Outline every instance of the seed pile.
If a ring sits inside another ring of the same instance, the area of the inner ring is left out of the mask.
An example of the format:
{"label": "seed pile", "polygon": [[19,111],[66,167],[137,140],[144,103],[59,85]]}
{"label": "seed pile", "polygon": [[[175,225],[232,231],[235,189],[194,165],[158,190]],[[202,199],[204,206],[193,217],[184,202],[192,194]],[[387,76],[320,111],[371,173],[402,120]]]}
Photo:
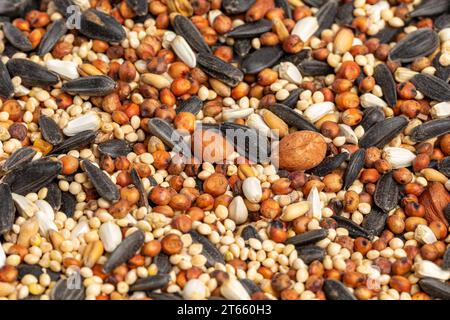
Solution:
{"label": "seed pile", "polygon": [[[80,300],[167,299],[400,300],[450,299],[450,83],[450,0],[356,0],[352,1],[286,0],[0,0],[0,299]],[[214,152],[194,158],[212,146],[218,146]],[[74,15],[71,5],[78,5],[79,17]]]}

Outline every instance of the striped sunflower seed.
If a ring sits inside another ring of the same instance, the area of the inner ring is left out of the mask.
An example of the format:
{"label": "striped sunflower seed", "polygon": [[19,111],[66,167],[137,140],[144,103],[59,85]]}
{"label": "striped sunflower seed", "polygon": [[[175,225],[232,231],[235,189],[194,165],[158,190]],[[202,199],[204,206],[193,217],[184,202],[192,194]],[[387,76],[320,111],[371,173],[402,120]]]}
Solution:
{"label": "striped sunflower seed", "polygon": [[379,39],[380,41],[380,43],[387,44],[391,42],[397,34],[399,34],[402,29],[400,28],[395,28],[388,25],[386,25],[383,29],[378,32],[374,37]]}
{"label": "striped sunflower seed", "polygon": [[240,280],[239,280],[244,288],[245,288],[249,295],[252,295],[259,292],[262,292],[262,289],[253,281],[249,279],[242,279]]}
{"label": "striped sunflower seed", "polygon": [[143,183],[136,169],[134,168],[133,168],[130,173],[131,179],[132,182],[137,189],[140,195],[139,201],[138,203],[140,207],[144,207],[149,208],[149,204],[147,194],[144,187]]}
{"label": "striped sunflower seed", "polygon": [[241,70],[226,62],[210,54],[201,52],[197,56],[197,61],[199,66],[205,73],[213,78],[218,80],[232,87],[236,86],[243,80],[244,76]]}
{"label": "striped sunflower seed", "polygon": [[417,142],[421,142],[432,138],[437,137],[450,132],[450,118],[445,118],[443,119],[438,119],[426,122],[418,126],[413,129],[410,136],[413,140]]}
{"label": "striped sunflower seed", "polygon": [[115,81],[111,78],[107,76],[87,76],[89,77],[84,77],[64,83],[61,89],[64,92],[76,95],[76,94],[88,96],[105,96],[111,93],[116,89],[116,85]]}
{"label": "striped sunflower seed", "polygon": [[46,186],[61,173],[62,166],[60,162],[46,159],[39,159],[41,160],[33,161],[22,168],[8,174],[3,181],[9,184],[12,192],[21,195],[25,195],[32,192],[38,192],[41,188]]}
{"label": "striped sunflower seed", "polygon": [[238,57],[242,58],[246,56],[250,52],[252,48],[251,41],[250,39],[236,39],[233,47],[234,51],[237,55]]}
{"label": "striped sunflower seed", "polygon": [[363,227],[374,235],[379,237],[384,230],[388,216],[388,214],[375,206],[373,206],[371,212],[367,215],[365,217],[362,223],[362,227]]}
{"label": "striped sunflower seed", "polygon": [[14,222],[15,212],[16,210],[12,196],[10,188],[6,183],[0,183],[0,197],[2,200],[2,204],[0,207],[0,235],[11,230]]}
{"label": "striped sunflower seed", "polygon": [[291,9],[288,1],[286,0],[275,0],[275,6],[279,8],[282,8],[284,13],[284,17],[288,19],[292,19],[292,9]]}
{"label": "striped sunflower seed", "polygon": [[390,52],[390,59],[394,61],[398,61],[404,63],[411,62],[420,57],[428,56],[432,53],[438,48],[439,44],[439,38],[436,32],[431,29],[426,28],[422,28],[409,34],[395,45]]}
{"label": "striped sunflower seed", "polygon": [[75,5],[75,3],[71,0],[54,0],[53,2],[57,11],[59,11],[63,16],[67,18],[68,17],[71,15],[71,11],[67,9],[71,6]]}
{"label": "striped sunflower seed", "polygon": [[349,162],[344,175],[344,189],[346,189],[350,187],[358,177],[362,168],[364,167],[365,151],[364,149],[359,149],[351,155]]}
{"label": "striped sunflower seed", "polygon": [[148,123],[148,127],[151,133],[163,141],[164,144],[173,149],[174,152],[181,152],[184,156],[189,157],[191,156],[190,148],[185,141],[183,135],[177,131],[173,129],[171,125],[165,121],[161,119],[153,118]]}
{"label": "striped sunflower seed", "polygon": [[[440,63],[440,59],[442,55],[441,53],[440,53],[436,55],[436,56],[433,60],[433,65],[436,70],[435,74],[434,75],[439,78],[446,82],[448,82],[450,79],[450,65],[448,66],[444,66]],[[450,22],[450,14],[448,17],[448,18]]]}
{"label": "striped sunflower seed", "polygon": [[446,82],[438,77],[426,74],[421,73],[414,76],[411,81],[420,92],[426,96],[432,99],[440,102],[445,101],[450,101],[450,85]]}
{"label": "striped sunflower seed", "polygon": [[385,115],[381,108],[375,107],[370,107],[364,110],[363,118],[360,124],[364,129],[365,131],[369,130],[372,126],[381,121],[385,120]]}
{"label": "striped sunflower seed", "polygon": [[66,23],[64,19],[61,19],[54,22],[48,29],[41,41],[38,48],[37,53],[39,56],[43,56],[52,50],[61,37],[67,33],[67,28]]}
{"label": "striped sunflower seed", "polygon": [[52,150],[51,154],[62,154],[66,153],[71,150],[76,150],[82,147],[90,144],[93,143],[96,137],[96,132],[94,131],[83,131],[67,139],[62,143]]}
{"label": "striped sunflower seed", "polygon": [[17,149],[5,162],[2,167],[2,171],[7,172],[9,172],[18,169],[22,167],[31,161],[35,155],[36,155],[37,151],[30,147],[24,147]]}
{"label": "striped sunflower seed", "polygon": [[6,65],[7,68],[11,76],[13,77],[17,76],[21,78],[23,85],[27,87],[46,87],[51,86],[57,84],[59,80],[57,75],[49,71],[44,67],[40,65],[29,60],[23,59],[10,59]]}
{"label": "striped sunflower seed", "polygon": [[3,25],[3,30],[5,37],[13,46],[22,51],[25,52],[32,51],[33,47],[30,41],[27,36],[9,22],[4,22]]}
{"label": "striped sunflower seed", "polygon": [[322,262],[325,257],[326,253],[325,249],[315,245],[305,245],[307,246],[296,247],[297,252],[299,257],[302,259],[305,264],[309,264],[313,262],[314,261],[318,261]]}
{"label": "striped sunflower seed", "polygon": [[160,252],[153,260],[153,264],[155,264],[157,268],[158,274],[166,274],[170,272],[171,268],[170,257],[166,254],[164,252]]}
{"label": "striped sunflower seed", "polygon": [[[60,280],[53,288],[50,294],[50,300],[70,301],[83,300],[85,299],[85,290],[84,286],[80,286],[77,288],[73,288],[73,285],[70,285],[70,277],[69,279]],[[78,277],[82,277],[79,274]]]}
{"label": "striped sunflower seed", "polygon": [[380,178],[377,184],[375,192],[373,197],[376,205],[381,209],[386,212],[388,212],[396,207],[398,202],[399,194],[399,188],[391,173],[387,173]]}
{"label": "striped sunflower seed", "polygon": [[75,213],[76,204],[76,200],[75,196],[68,192],[62,192],[61,197],[61,204],[60,211],[64,213],[69,218],[73,217]]}
{"label": "striped sunflower seed", "polygon": [[14,94],[14,87],[12,83],[11,78],[6,66],[4,64],[0,59],[0,97],[7,99],[11,98]]}
{"label": "striped sunflower seed", "polygon": [[328,63],[320,61],[314,60],[306,60],[299,64],[298,67],[303,76],[325,76],[329,74],[333,74],[334,70],[333,69]]}
{"label": "striped sunflower seed", "polygon": [[400,116],[391,118],[378,122],[365,132],[364,136],[359,140],[359,146],[362,148],[368,148],[374,146],[382,148],[398,135],[408,124],[408,119],[404,117]]}
{"label": "striped sunflower seed", "polygon": [[98,146],[98,150],[101,154],[110,156],[113,158],[117,158],[123,156],[125,156],[132,151],[131,147],[126,141],[118,139],[112,139],[99,144]]}
{"label": "striped sunflower seed", "polygon": [[383,94],[384,98],[389,106],[392,108],[396,105],[397,101],[397,92],[394,78],[388,67],[382,63],[377,65],[374,71],[374,76],[377,84],[381,87]]}
{"label": "striped sunflower seed", "polygon": [[125,31],[121,24],[112,16],[101,11],[94,9],[89,9],[84,11],[80,19],[80,27],[79,31],[84,35],[92,39],[102,40],[107,42],[116,43],[120,42],[125,39],[126,35]]}
{"label": "striped sunflower seed", "polygon": [[214,267],[216,263],[219,263],[225,265],[225,262],[222,255],[218,249],[205,237],[195,231],[189,231],[190,236],[191,235],[193,242],[202,244],[203,248],[202,253],[202,255],[206,257],[207,261],[206,265],[208,266],[206,267]]}
{"label": "striped sunflower seed", "polygon": [[335,20],[338,10],[338,2],[334,0],[329,0],[322,5],[319,10],[316,14],[316,16],[319,26],[318,30],[315,33],[316,36],[319,36],[323,30],[328,29],[332,26]]}
{"label": "striped sunflower seed", "polygon": [[62,201],[62,194],[61,190],[57,184],[56,182],[51,182],[47,187],[48,190],[47,195],[45,199],[51,206],[55,211],[59,211],[61,207]]}
{"label": "striped sunflower seed", "polygon": [[202,110],[203,106],[203,101],[201,100],[196,96],[193,96],[188,99],[183,101],[177,106],[176,110],[177,114],[181,112],[189,112],[195,115],[196,115]]}
{"label": "striped sunflower seed", "polygon": [[208,45],[206,43],[203,37],[199,31],[195,26],[190,19],[182,15],[177,15],[173,20],[173,27],[176,33],[184,38],[187,42],[195,51],[207,54],[212,52]]}
{"label": "striped sunflower seed", "polygon": [[119,200],[119,190],[117,186],[112,182],[109,176],[91,162],[85,159],[82,163],[83,170],[85,171],[91,182],[100,196],[106,200],[112,202]]}
{"label": "striped sunflower seed", "polygon": [[450,157],[446,157],[438,163],[438,170],[442,173],[448,177],[450,177]]}
{"label": "striped sunflower seed", "polygon": [[423,17],[433,16],[441,14],[447,12],[450,8],[450,1],[446,0],[425,0],[427,1],[422,1],[422,3],[413,11],[408,15],[412,18]]}
{"label": "striped sunflower seed", "polygon": [[280,102],[280,104],[282,104],[292,109],[293,109],[296,107],[297,103],[300,99],[300,95],[304,90],[300,88],[298,88],[293,90],[292,90],[289,95],[286,99]]}
{"label": "striped sunflower seed", "polygon": [[23,15],[23,12],[24,14],[26,8],[30,5],[30,1],[28,0],[1,0],[0,3],[0,15],[3,16],[14,17],[19,15]]}
{"label": "striped sunflower seed", "polygon": [[341,153],[335,156],[325,158],[320,165],[314,168],[311,173],[314,175],[322,177],[330,173],[334,170],[340,167],[348,158],[348,153],[344,152]]}
{"label": "striped sunflower seed", "polygon": [[145,239],[145,235],[143,231],[137,230],[123,240],[111,254],[107,262],[104,264],[103,269],[106,273],[108,273],[118,266],[126,262],[135,255],[137,251],[141,248],[144,243]]}
{"label": "striped sunflower seed", "polygon": [[61,130],[58,125],[52,118],[42,115],[39,118],[39,125],[41,129],[42,137],[48,142],[53,145],[57,145],[61,144],[64,140],[64,136]]}

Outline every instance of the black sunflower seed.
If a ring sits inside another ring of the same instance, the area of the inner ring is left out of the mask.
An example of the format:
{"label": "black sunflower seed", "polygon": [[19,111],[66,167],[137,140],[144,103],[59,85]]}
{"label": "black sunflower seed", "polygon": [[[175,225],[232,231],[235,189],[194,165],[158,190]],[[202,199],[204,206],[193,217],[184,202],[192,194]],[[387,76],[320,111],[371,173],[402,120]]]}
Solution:
{"label": "black sunflower seed", "polygon": [[442,268],[445,270],[450,270],[450,248],[447,248],[447,249],[444,254],[443,259],[443,263]]}
{"label": "black sunflower seed", "polygon": [[423,291],[433,297],[445,300],[450,300],[450,285],[437,279],[431,278],[426,278],[419,280],[418,284]]}
{"label": "black sunflower seed", "polygon": [[256,0],[223,0],[222,2],[222,6],[224,10],[227,14],[237,14],[246,12],[255,1]]}
{"label": "black sunflower seed", "polygon": [[67,31],[66,23],[64,19],[61,19],[56,21],[50,26],[42,39],[38,48],[37,53],[39,56],[43,56],[52,50],[61,37],[65,35]]}
{"label": "black sunflower seed", "polygon": [[275,0],[275,6],[283,9],[284,15],[284,17],[288,19],[292,19],[292,11],[289,4],[287,0]]}
{"label": "black sunflower seed", "polygon": [[431,29],[422,28],[409,34],[395,45],[390,52],[390,59],[394,61],[398,61],[404,63],[411,62],[420,57],[428,56],[436,50],[439,45],[439,37],[436,32]]}
{"label": "black sunflower seed", "polygon": [[144,16],[148,14],[148,1],[146,0],[126,0],[127,5],[132,9],[137,16]]}
{"label": "black sunflower seed", "polygon": [[356,298],[343,283],[337,280],[331,279],[326,279],[324,282],[323,286],[323,290],[328,300],[357,300]]}
{"label": "black sunflower seed", "polygon": [[304,0],[303,2],[308,5],[314,7],[319,8],[328,0]]}
{"label": "black sunflower seed", "polygon": [[235,28],[228,33],[227,36],[238,39],[239,38],[251,38],[256,37],[262,34],[271,30],[272,28],[272,22],[266,19],[263,19],[258,21],[250,23],[246,23]]}
{"label": "black sunflower seed", "polygon": [[127,156],[130,151],[131,153],[132,149],[130,145],[130,144],[123,140],[119,139],[112,139],[99,144],[98,146],[98,150],[101,154],[110,156],[113,158],[117,158],[123,156]]}
{"label": "black sunflower seed", "polygon": [[285,242],[285,244],[292,244],[296,246],[301,246],[313,244],[318,242],[324,239],[328,236],[328,230],[326,229],[316,229],[318,230],[314,230],[299,234],[295,236],[288,238]]}
{"label": "black sunflower seed", "polygon": [[382,88],[383,96],[390,107],[392,108],[396,105],[397,101],[397,93],[396,88],[395,81],[392,74],[389,69],[386,65],[381,63],[375,68],[374,72],[374,76],[377,84]]}
{"label": "black sunflower seed", "polygon": [[16,211],[11,192],[10,187],[5,183],[0,183],[0,199],[2,199],[2,203],[0,207],[0,235],[11,230],[14,222],[15,212]]}
{"label": "black sunflower seed", "polygon": [[380,178],[377,184],[375,192],[373,197],[376,205],[381,209],[386,212],[388,212],[396,207],[398,202],[399,192],[399,188],[397,184],[393,178],[392,173],[387,173]]}
{"label": "black sunflower seed", "polygon": [[440,161],[437,166],[439,171],[441,172],[448,177],[450,177],[450,157],[447,157]]}
{"label": "black sunflower seed", "polygon": [[395,28],[390,26],[386,26],[386,27],[379,31],[374,37],[379,39],[381,44],[382,43],[385,44],[389,43],[393,40],[396,35],[400,33],[402,29],[400,28]]}
{"label": "black sunflower seed", "polygon": [[140,196],[138,204],[140,207],[144,207],[148,208],[149,206],[147,195],[141,179],[136,169],[134,168],[133,168],[130,173],[132,181],[132,182],[138,190],[140,195]]}
{"label": "black sunflower seed", "polygon": [[111,202],[119,200],[119,189],[103,171],[88,160],[84,160],[82,163],[84,171],[86,172],[91,182],[100,196],[106,200]]}
{"label": "black sunflower seed", "polygon": [[4,22],[3,25],[3,29],[5,37],[13,46],[22,51],[25,52],[32,51],[33,47],[30,41],[27,36],[9,22]]}
{"label": "black sunflower seed", "polygon": [[298,113],[287,106],[280,104],[273,104],[268,109],[279,117],[287,124],[296,128],[300,130],[306,130],[316,132],[318,132],[318,129],[303,116]]}
{"label": "black sunflower seed", "polygon": [[197,56],[197,62],[199,66],[205,73],[211,77],[220,81],[232,87],[236,86],[243,80],[244,76],[241,70],[226,62],[210,54],[201,52]]}
{"label": "black sunflower seed", "polygon": [[443,119],[438,119],[426,122],[418,126],[413,129],[410,136],[413,140],[417,142],[421,142],[432,138],[437,137],[450,132],[450,118],[441,118]]}
{"label": "black sunflower seed", "polygon": [[348,153],[343,152],[335,156],[329,157],[323,160],[321,164],[320,164],[312,170],[312,174],[317,176],[322,177],[330,173],[334,170],[338,168],[347,160],[349,156]]}
{"label": "black sunflower seed", "polygon": [[178,108],[177,106],[176,111],[177,113],[184,112],[189,112],[195,115],[196,115],[202,110],[203,106],[203,101],[201,100],[196,96],[193,96],[188,99],[179,103]]}
{"label": "black sunflower seed", "polygon": [[103,269],[106,273],[108,273],[118,266],[126,262],[135,255],[137,251],[141,248],[144,243],[145,239],[145,235],[143,231],[139,230],[134,232],[123,240],[111,254],[107,262],[104,264]]}
{"label": "black sunflower seed", "polygon": [[76,95],[76,94],[88,96],[105,96],[113,92],[116,88],[116,82],[111,78],[107,76],[89,76],[87,77],[83,77],[73,80],[64,83],[61,89],[64,92]]}
{"label": "black sunflower seed", "polygon": [[450,101],[450,85],[445,81],[435,76],[421,73],[416,75],[410,80],[415,86],[418,90],[426,96],[432,99],[440,102],[445,101]]}
{"label": "black sunflower seed", "polygon": [[203,248],[202,251],[202,255],[206,257],[207,261],[207,267],[214,267],[215,264],[218,263],[225,265],[225,262],[223,257],[219,250],[211,243],[208,239],[197,232],[192,230],[188,232],[191,235],[193,242],[202,244]]}
{"label": "black sunflower seed", "polygon": [[300,88],[296,88],[298,89],[295,89],[290,92],[288,97],[284,100],[279,103],[282,104],[292,109],[294,109],[300,99],[300,95],[304,90]]}
{"label": "black sunflower seed", "polygon": [[155,256],[152,262],[156,265],[158,274],[165,274],[169,273],[171,269],[171,265],[169,256],[163,252],[161,252],[156,256]]}
{"label": "black sunflower seed", "polygon": [[7,68],[1,60],[0,61],[0,97],[7,99],[11,98],[14,94],[14,87],[12,83],[11,78],[7,69]]}
{"label": "black sunflower seed", "polygon": [[242,231],[241,233],[241,237],[246,241],[252,238],[262,241],[262,239],[255,228],[251,225],[247,225]]}
{"label": "black sunflower seed", "polygon": [[298,67],[300,71],[303,76],[326,76],[326,75],[334,73],[333,69],[328,63],[320,61],[314,60],[306,60],[299,64]]}
{"label": "black sunflower seed", "polygon": [[57,183],[55,182],[51,182],[47,187],[48,190],[46,198],[44,200],[48,202],[55,211],[59,211],[61,207],[62,201],[62,192]]}
{"label": "black sunflower seed", "polygon": [[234,44],[233,47],[234,51],[239,58],[242,58],[246,56],[250,52],[252,48],[251,41],[250,39],[236,39]]}
{"label": "black sunflower seed", "polygon": [[125,31],[121,24],[113,17],[101,11],[94,9],[89,9],[84,11],[80,19],[80,27],[79,31],[84,35],[92,39],[102,40],[107,42],[116,43],[120,42],[125,39],[126,35]]}
{"label": "black sunflower seed", "polygon": [[3,16],[14,17],[23,15],[23,14],[27,9],[31,9],[31,5],[29,0],[1,0],[0,3],[0,15]]}
{"label": "black sunflower seed", "polygon": [[36,277],[37,278],[43,274],[45,273],[49,275],[51,280],[54,281],[58,281],[61,277],[60,273],[54,272],[51,270],[42,267],[38,265],[19,264],[17,267],[18,275],[18,279],[20,280],[24,278],[25,276],[30,274]]}
{"label": "black sunflower seed", "polygon": [[363,227],[374,235],[376,236],[380,236],[383,231],[384,231],[388,214],[375,206],[373,206],[371,212],[367,215],[365,216],[363,221],[362,223],[362,227]]}
{"label": "black sunflower seed", "polygon": [[96,137],[96,132],[92,131],[84,131],[82,132],[77,134],[77,135],[70,137],[63,142],[54,149],[52,150],[51,154],[62,154],[66,153],[71,150],[75,150],[87,145],[93,143]]}
{"label": "black sunflower seed", "polygon": [[63,16],[67,18],[68,17],[75,12],[68,11],[69,7],[74,6],[74,2],[71,0],[53,0],[53,4],[54,3],[56,8]]}
{"label": "black sunflower seed", "polygon": [[182,15],[177,15],[173,21],[173,27],[176,33],[182,36],[195,51],[205,53],[207,54],[212,52],[209,46],[208,46],[200,32],[192,22],[190,19]]}
{"label": "black sunflower seed", "polygon": [[249,74],[253,74],[257,73],[266,68],[269,68],[276,64],[284,54],[283,49],[279,46],[274,46],[272,47],[264,47],[260,49],[253,52],[244,58],[241,64],[241,68],[244,73]]}
{"label": "black sunflower seed", "polygon": [[363,114],[363,118],[360,124],[364,129],[365,131],[369,130],[372,126],[379,122],[384,120],[385,119],[385,115],[381,108],[375,107],[370,107],[365,109]]}
{"label": "black sunflower seed", "polygon": [[174,152],[181,153],[187,157],[191,156],[190,146],[186,143],[182,134],[178,131],[173,129],[170,124],[165,121],[161,119],[153,118],[148,123],[148,127],[151,133],[160,139],[166,145],[170,148],[172,148]]}
{"label": "black sunflower seed", "polygon": [[296,247],[296,249],[300,258],[302,259],[305,264],[309,264],[313,262],[314,261],[318,261],[322,262],[325,257],[326,253],[325,249],[315,245],[308,245],[306,246]]}
{"label": "black sunflower seed", "polygon": [[249,279],[242,279],[238,281],[240,281],[242,285],[250,295],[252,295],[259,292],[262,292],[262,289],[253,281]]}
{"label": "black sunflower seed", "polygon": [[450,1],[446,0],[425,0],[413,11],[408,15],[413,18],[433,16],[441,14],[449,10],[450,8]]}
{"label": "black sunflower seed", "polygon": [[349,162],[344,175],[344,189],[346,189],[350,187],[358,177],[362,168],[364,167],[365,151],[365,149],[359,149],[351,155]]}
{"label": "black sunflower seed", "polygon": [[30,147],[22,147],[15,151],[5,162],[2,167],[2,171],[7,172],[15,170],[20,168],[29,163],[37,153],[36,150],[35,150]]}
{"label": "black sunflower seed", "polygon": [[179,294],[161,293],[150,292],[146,294],[151,298],[151,299],[159,301],[169,301],[178,300],[182,300],[182,298]]}
{"label": "black sunflower seed", "polygon": [[337,215],[333,215],[331,218],[336,221],[337,225],[342,228],[348,230],[350,237],[354,238],[361,237],[369,239],[369,240],[373,238],[373,236],[369,231],[357,224],[351,220],[341,216]]}
{"label": "black sunflower seed", "polygon": [[408,119],[404,117],[400,116],[398,117],[388,118],[388,119],[381,121],[372,126],[363,136],[359,141],[360,147],[364,148],[368,148],[374,146],[381,148],[383,147],[393,139],[406,127],[408,123]]}
{"label": "black sunflower seed", "polygon": [[167,274],[157,274],[159,275],[151,276],[146,278],[138,279],[130,288],[130,292],[137,291],[153,291],[164,288],[169,282],[171,277]]}
{"label": "black sunflower seed", "polygon": [[42,115],[39,118],[39,124],[43,138],[48,142],[53,145],[57,145],[61,144],[64,140],[64,136],[62,132],[62,131],[58,125],[52,118]]}
{"label": "black sunflower seed", "polygon": [[309,49],[304,49],[299,52],[295,54],[292,54],[286,55],[280,60],[290,62],[297,66],[304,61],[311,58],[311,50]]}
{"label": "black sunflower seed", "polygon": [[12,192],[22,195],[34,192],[38,192],[41,188],[45,187],[61,173],[62,166],[60,162],[48,160],[44,158],[30,163],[25,166],[24,167],[12,172],[5,176],[6,181],[10,186]]}
{"label": "black sunflower seed", "polygon": [[61,204],[60,211],[64,213],[68,218],[73,217],[75,212],[76,206],[76,200],[75,196],[68,192],[62,192],[61,195]]}
{"label": "black sunflower seed", "polygon": [[339,6],[336,16],[336,22],[343,25],[351,25],[351,24],[353,20],[353,15],[354,7],[352,2],[348,2]]}
{"label": "black sunflower seed", "polygon": [[331,27],[335,20],[338,10],[338,2],[334,0],[329,0],[324,3],[316,14],[317,21],[318,19],[319,28],[315,34],[317,36],[319,36],[323,30],[328,29]]}
{"label": "black sunflower seed", "polygon": [[49,71],[44,67],[40,65],[29,60],[23,59],[10,59],[6,65],[10,75],[13,77],[17,76],[21,78],[23,85],[27,87],[46,87],[54,85],[58,83],[59,79],[57,75]]}

